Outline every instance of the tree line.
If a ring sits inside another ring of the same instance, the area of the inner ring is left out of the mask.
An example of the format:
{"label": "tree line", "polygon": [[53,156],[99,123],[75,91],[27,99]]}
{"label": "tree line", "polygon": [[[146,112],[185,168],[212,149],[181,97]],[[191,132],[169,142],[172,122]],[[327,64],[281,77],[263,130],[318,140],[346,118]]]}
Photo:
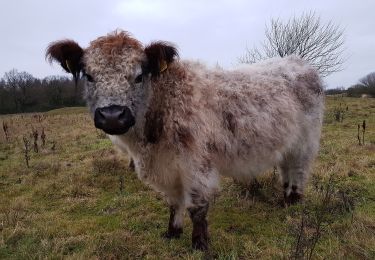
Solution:
{"label": "tree line", "polygon": [[330,89],[326,90],[326,94],[329,95],[344,94],[349,97],[360,97],[365,94],[371,97],[375,97],[375,72],[372,72],[360,79],[358,83],[346,89],[343,87],[339,87],[332,89]]}
{"label": "tree line", "polygon": [[83,106],[84,102],[82,95],[83,88],[81,81],[76,85],[70,78],[63,76],[49,76],[42,79],[36,78],[28,72],[13,69],[4,74],[3,78],[0,79],[0,114],[20,113],[31,112],[38,112],[47,111],[52,109],[70,106]]}

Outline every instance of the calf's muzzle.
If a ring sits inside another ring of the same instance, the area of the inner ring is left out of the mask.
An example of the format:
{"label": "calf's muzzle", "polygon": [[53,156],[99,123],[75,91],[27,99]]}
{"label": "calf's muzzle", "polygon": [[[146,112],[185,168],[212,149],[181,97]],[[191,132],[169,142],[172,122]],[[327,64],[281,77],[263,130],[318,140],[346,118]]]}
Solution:
{"label": "calf's muzzle", "polygon": [[128,107],[124,106],[114,105],[95,109],[94,119],[95,127],[101,129],[108,134],[113,135],[118,135],[125,134],[135,123],[135,119]]}

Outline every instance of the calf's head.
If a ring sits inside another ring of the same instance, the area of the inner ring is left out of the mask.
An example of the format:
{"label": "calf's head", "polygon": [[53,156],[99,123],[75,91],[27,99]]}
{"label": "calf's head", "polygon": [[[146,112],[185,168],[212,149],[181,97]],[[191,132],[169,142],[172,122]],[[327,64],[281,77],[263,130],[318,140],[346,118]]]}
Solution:
{"label": "calf's head", "polygon": [[75,42],[71,40],[64,40],[53,42],[47,47],[46,57],[49,62],[55,61],[59,63],[65,71],[72,74],[76,84],[79,78],[84,78],[85,98],[94,119],[95,126],[114,136],[124,134],[136,123],[137,119],[145,108],[150,87],[153,81],[168,69],[169,64],[173,62],[178,55],[176,48],[172,44],[165,42],[154,42],[145,47],[138,41],[130,36],[126,31],[116,31],[105,36],[100,37],[90,43],[89,47],[83,49]]}

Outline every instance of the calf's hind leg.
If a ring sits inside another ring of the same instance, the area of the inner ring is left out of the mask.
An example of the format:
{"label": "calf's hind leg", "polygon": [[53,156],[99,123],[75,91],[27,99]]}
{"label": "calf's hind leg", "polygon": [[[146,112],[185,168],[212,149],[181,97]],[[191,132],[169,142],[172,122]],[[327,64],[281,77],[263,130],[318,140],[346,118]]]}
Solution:
{"label": "calf's hind leg", "polygon": [[207,250],[208,248],[209,237],[208,236],[208,223],[206,218],[208,213],[209,203],[197,190],[193,190],[191,194],[192,206],[188,208],[190,218],[193,224],[192,239],[192,248],[199,250]]}
{"label": "calf's hind leg", "polygon": [[296,155],[290,155],[286,156],[280,167],[283,182],[284,194],[284,201],[287,205],[294,204],[298,202],[302,199],[305,185],[309,177],[310,173],[310,167],[312,160],[311,156],[300,154]]}
{"label": "calf's hind leg", "polygon": [[305,126],[302,136],[293,148],[288,153],[284,155],[284,159],[280,165],[281,174],[283,179],[284,189],[284,199],[286,204],[293,204],[302,199],[305,185],[310,175],[312,164],[318,153],[321,126],[321,122],[319,118],[316,118]]}

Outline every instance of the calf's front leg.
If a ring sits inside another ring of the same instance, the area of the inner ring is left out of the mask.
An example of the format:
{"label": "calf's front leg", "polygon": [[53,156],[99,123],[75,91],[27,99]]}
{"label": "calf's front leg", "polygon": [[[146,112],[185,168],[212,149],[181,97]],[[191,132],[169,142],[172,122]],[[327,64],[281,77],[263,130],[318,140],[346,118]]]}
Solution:
{"label": "calf's front leg", "polygon": [[193,224],[192,239],[192,246],[194,249],[201,250],[207,250],[208,248],[209,237],[208,234],[208,224],[206,218],[209,206],[209,203],[206,201],[202,202],[198,204],[200,205],[195,205],[192,207],[188,208],[189,214]]}
{"label": "calf's front leg", "polygon": [[183,232],[182,221],[183,223],[183,210],[178,206],[170,206],[170,215],[168,227],[167,233],[166,231],[163,236],[166,238],[170,239],[175,238],[179,238],[180,236]]}

